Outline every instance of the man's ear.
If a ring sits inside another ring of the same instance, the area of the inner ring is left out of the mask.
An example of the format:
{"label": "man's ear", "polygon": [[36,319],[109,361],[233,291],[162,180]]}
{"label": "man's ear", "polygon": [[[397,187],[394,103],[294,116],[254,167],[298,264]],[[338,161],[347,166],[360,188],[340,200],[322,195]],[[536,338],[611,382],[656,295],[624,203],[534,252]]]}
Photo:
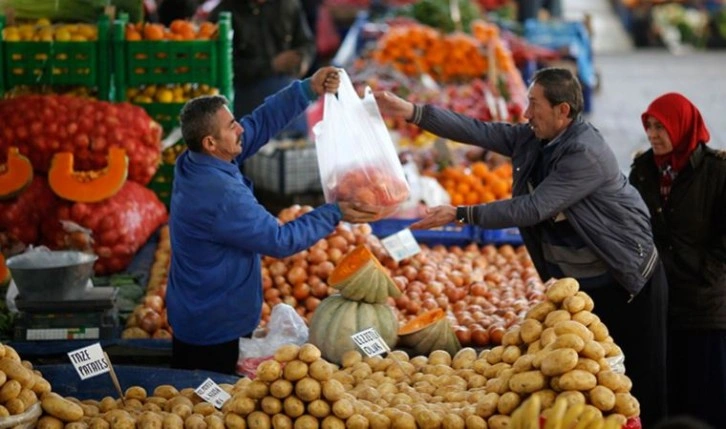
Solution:
{"label": "man's ear", "polygon": [[216,146],[214,138],[210,135],[206,135],[202,140],[202,147],[206,153],[212,153],[214,150]]}
{"label": "man's ear", "polygon": [[567,103],[563,102],[564,103],[560,103],[557,107],[562,118],[568,118],[571,110],[571,106]]}

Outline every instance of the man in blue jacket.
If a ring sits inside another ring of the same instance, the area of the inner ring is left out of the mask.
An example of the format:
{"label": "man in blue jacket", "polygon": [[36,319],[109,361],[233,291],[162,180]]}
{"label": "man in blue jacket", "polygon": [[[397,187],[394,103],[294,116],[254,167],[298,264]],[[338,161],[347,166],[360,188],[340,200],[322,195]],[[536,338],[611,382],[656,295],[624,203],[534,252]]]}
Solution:
{"label": "man in blue jacket", "polygon": [[246,158],[253,155],[291,120],[304,111],[310,102],[325,92],[336,92],[339,85],[338,70],[326,66],[304,81],[296,81],[272,96],[250,114],[236,121],[223,96],[205,96],[191,100],[183,108],[180,117],[182,135],[189,149],[178,158],[175,169],[169,221],[172,250],[166,299],[169,321],[173,331],[172,368],[202,369],[235,374],[239,338],[250,335],[259,324],[263,299],[262,290],[260,254],[282,258],[306,249],[332,232],[339,221],[366,222],[378,219],[378,213],[371,207],[349,203],[325,204],[294,221],[282,225],[254,198],[251,181],[240,173],[239,166]]}
{"label": "man in blue jacket", "polygon": [[667,286],[652,235],[648,210],[638,192],[629,183],[619,168],[613,152],[596,129],[581,118],[583,103],[582,89],[576,77],[567,69],[551,68],[538,71],[528,91],[527,125],[484,122],[429,105],[415,105],[386,92],[377,93],[376,98],[382,113],[406,119],[435,134],[456,141],[479,146],[510,157],[513,165],[513,198],[475,206],[442,206],[431,208],[427,217],[411,227],[429,228],[457,221],[475,224],[484,228],[519,227],[527,249],[542,279],[569,277],[576,278],[595,303],[594,313],[604,322],[615,341],[624,352],[626,372],[633,382],[633,392],[642,405],[643,427],[650,427],[665,415],[665,320],[667,301]]}

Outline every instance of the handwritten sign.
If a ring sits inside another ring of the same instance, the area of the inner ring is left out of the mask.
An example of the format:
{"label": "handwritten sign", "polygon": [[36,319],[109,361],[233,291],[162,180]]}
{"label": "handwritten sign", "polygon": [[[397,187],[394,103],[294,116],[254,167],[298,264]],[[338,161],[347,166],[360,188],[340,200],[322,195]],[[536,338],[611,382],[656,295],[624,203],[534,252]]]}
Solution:
{"label": "handwritten sign", "polygon": [[387,344],[380,335],[374,328],[369,328],[352,335],[351,337],[354,342],[363,352],[368,357],[376,356],[391,351]]}
{"label": "handwritten sign", "polygon": [[407,228],[389,236],[381,240],[384,247],[392,258],[397,262],[422,252],[410,229]]}
{"label": "handwritten sign", "polygon": [[200,386],[195,389],[196,394],[206,401],[214,405],[216,408],[221,409],[225,402],[230,399],[230,395],[220,387],[211,379],[207,378]]}
{"label": "handwritten sign", "polygon": [[81,379],[83,380],[105,373],[109,372],[109,364],[105,357],[102,349],[100,343],[96,343],[84,348],[73,351],[67,353],[73,365]]}

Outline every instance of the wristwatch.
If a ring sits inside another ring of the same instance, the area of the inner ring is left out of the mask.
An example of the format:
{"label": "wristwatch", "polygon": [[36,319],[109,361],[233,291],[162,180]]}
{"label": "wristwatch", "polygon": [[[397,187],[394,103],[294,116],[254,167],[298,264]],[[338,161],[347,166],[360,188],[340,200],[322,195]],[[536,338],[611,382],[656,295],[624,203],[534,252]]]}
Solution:
{"label": "wristwatch", "polygon": [[456,221],[463,224],[463,223],[467,223],[468,220],[467,215],[467,207],[465,206],[457,206],[456,209]]}

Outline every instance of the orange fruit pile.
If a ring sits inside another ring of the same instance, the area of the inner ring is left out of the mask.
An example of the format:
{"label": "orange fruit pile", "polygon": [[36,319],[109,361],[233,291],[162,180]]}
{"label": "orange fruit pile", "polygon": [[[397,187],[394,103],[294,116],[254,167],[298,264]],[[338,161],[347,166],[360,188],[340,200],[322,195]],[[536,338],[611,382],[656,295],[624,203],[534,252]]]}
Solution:
{"label": "orange fruit pile", "polygon": [[512,176],[512,166],[508,163],[502,164],[493,169],[489,168],[485,162],[474,162],[468,169],[462,166],[449,166],[439,172],[437,179],[450,196],[452,205],[473,205],[487,203],[501,199],[511,198]]}
{"label": "orange fruit pile", "polygon": [[147,22],[134,24],[132,23],[127,24],[125,31],[125,36],[126,40],[133,41],[147,40],[152,41],[169,40],[176,41],[203,40],[210,40],[216,38],[217,34],[217,24],[209,22],[202,22],[198,27],[190,21],[182,20],[174,20],[168,29],[160,24]]}

